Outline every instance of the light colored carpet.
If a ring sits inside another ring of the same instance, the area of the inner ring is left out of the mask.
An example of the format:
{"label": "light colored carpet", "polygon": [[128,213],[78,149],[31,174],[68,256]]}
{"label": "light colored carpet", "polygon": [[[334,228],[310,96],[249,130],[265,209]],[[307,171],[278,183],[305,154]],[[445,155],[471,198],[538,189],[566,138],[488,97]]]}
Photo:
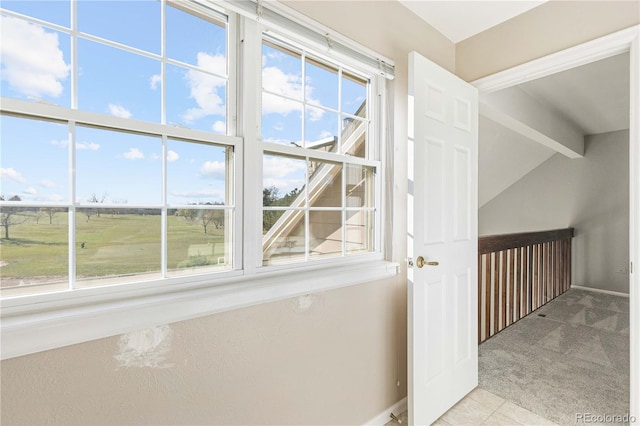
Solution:
{"label": "light colored carpet", "polygon": [[485,342],[479,346],[479,386],[535,413],[561,424],[576,424],[576,413],[589,413],[593,415],[626,415],[629,410],[629,298],[620,297],[576,289],[572,289],[565,293]]}

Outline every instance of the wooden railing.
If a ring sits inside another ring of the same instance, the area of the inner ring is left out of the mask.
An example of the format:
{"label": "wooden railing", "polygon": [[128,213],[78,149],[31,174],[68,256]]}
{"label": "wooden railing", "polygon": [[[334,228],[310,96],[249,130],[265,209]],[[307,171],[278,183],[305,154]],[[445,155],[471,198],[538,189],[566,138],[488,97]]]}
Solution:
{"label": "wooden railing", "polygon": [[532,312],[569,289],[571,281],[571,239],[574,233],[574,228],[546,231],[479,237],[478,264],[478,342],[480,343]]}

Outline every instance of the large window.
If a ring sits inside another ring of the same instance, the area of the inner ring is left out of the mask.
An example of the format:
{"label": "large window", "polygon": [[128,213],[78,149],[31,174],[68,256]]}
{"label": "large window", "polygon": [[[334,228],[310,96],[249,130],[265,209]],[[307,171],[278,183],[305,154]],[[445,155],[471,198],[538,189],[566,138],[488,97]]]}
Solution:
{"label": "large window", "polygon": [[[238,4],[203,1],[117,1],[70,0],[50,2],[3,1],[1,6],[2,68],[0,230],[2,297],[56,292],[118,284],[178,285],[205,278],[209,285],[224,282],[225,278],[330,262],[343,263],[356,256],[380,256],[380,100],[383,96],[381,79],[371,67],[319,48],[313,43],[238,12]],[[242,85],[248,78],[261,82],[254,88]]]}

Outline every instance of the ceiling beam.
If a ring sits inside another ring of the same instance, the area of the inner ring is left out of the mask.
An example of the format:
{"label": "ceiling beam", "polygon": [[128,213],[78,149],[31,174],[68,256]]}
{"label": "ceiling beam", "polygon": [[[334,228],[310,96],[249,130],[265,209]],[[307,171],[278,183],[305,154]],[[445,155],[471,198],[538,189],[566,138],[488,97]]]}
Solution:
{"label": "ceiling beam", "polygon": [[540,103],[518,87],[514,87],[495,92],[481,95],[479,111],[481,115],[506,127],[528,138],[570,158],[582,158],[584,154],[584,136],[573,124],[568,122],[561,116]]}

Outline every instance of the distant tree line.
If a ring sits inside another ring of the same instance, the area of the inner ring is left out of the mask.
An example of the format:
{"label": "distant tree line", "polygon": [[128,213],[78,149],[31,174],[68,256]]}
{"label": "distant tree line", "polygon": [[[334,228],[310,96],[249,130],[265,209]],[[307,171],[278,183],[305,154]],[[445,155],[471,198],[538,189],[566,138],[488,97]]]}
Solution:
{"label": "distant tree line", "polygon": [[[20,207],[11,206],[0,208],[0,226],[4,231],[4,239],[10,239],[10,227],[25,223],[29,218],[33,218],[38,224],[41,217],[47,216],[51,225],[55,215],[60,212],[67,212],[67,207]],[[187,222],[200,224],[206,234],[211,224],[217,229],[225,228],[225,211],[221,209],[210,210],[202,209],[185,208],[174,210],[171,214],[184,218]],[[118,207],[93,208],[85,207],[78,209],[86,218],[88,223],[93,215],[99,218],[101,214],[122,215],[138,214],[151,215],[161,215],[161,209],[150,209],[128,208],[126,200],[117,201]],[[109,194],[105,193],[100,196],[94,193],[86,200],[90,203],[103,204]],[[22,201],[18,194],[8,198],[0,194],[0,201]],[[204,203],[193,203],[189,205],[221,206],[225,203],[217,202],[208,202]]]}

